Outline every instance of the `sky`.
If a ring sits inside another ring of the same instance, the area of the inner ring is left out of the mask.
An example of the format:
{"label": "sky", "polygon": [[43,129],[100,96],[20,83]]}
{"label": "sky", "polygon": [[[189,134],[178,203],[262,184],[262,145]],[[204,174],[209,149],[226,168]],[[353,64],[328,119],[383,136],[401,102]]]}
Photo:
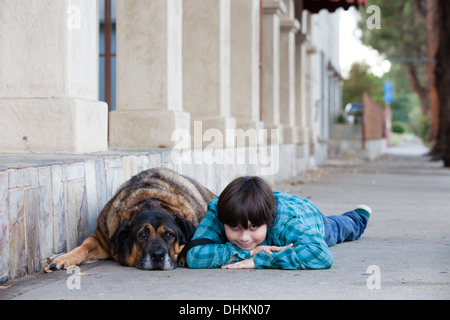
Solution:
{"label": "sky", "polygon": [[348,10],[344,10],[340,9],[340,63],[341,73],[343,77],[347,77],[349,71],[351,66],[354,62],[364,62],[371,67],[370,71],[375,75],[380,76],[389,71],[390,67],[390,63],[386,60],[375,50],[362,44],[359,38],[360,32],[357,27],[357,11],[352,7]]}

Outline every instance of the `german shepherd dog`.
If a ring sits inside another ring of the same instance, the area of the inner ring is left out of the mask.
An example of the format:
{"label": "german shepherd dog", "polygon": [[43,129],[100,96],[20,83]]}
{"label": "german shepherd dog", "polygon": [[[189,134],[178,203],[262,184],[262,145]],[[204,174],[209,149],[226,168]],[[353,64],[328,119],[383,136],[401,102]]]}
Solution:
{"label": "german shepherd dog", "polygon": [[193,179],[165,168],[155,168],[139,173],[123,184],[115,195],[105,206],[98,218],[96,230],[78,247],[67,253],[54,259],[46,270],[59,270],[90,261],[111,258],[126,266],[132,266],[146,270],[164,270],[176,268],[178,264],[183,265],[186,260],[177,262],[178,255],[187,242],[191,239],[199,223],[207,211],[207,204],[216,195]]}

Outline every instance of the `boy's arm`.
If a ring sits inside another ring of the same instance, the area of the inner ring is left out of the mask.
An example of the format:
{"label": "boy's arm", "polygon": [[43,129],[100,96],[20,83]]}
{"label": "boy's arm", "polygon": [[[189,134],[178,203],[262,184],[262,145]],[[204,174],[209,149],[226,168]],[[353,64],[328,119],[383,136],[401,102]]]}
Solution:
{"label": "boy's arm", "polygon": [[197,246],[188,251],[187,258],[187,263],[189,267],[194,269],[207,268],[218,268],[229,263],[246,259],[250,258],[251,256],[249,251],[241,250],[228,242],[225,244],[212,244],[200,246]]}
{"label": "boy's arm", "polygon": [[309,229],[305,230],[299,230],[294,224],[288,224],[283,233],[283,240],[287,243],[294,243],[294,248],[287,248],[280,252],[273,252],[271,256],[264,252],[259,253],[253,257],[256,268],[260,269],[265,268],[294,269],[329,269],[333,263],[333,257],[329,249],[324,240],[322,235]]}
{"label": "boy's arm", "polygon": [[217,219],[217,202],[213,199],[208,206],[208,210],[205,216],[200,223],[192,239],[207,238],[219,244],[212,244],[197,246],[189,250],[187,254],[187,265],[191,268],[218,268],[233,261],[238,261],[249,258],[251,257],[250,252],[240,249],[228,242],[227,243],[223,224]]}

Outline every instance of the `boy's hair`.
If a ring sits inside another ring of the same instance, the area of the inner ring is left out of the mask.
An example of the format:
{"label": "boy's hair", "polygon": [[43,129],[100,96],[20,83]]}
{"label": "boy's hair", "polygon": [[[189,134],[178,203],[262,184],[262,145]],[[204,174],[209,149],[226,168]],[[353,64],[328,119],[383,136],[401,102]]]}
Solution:
{"label": "boy's hair", "polygon": [[235,179],[223,190],[219,197],[217,209],[218,217],[219,221],[232,227],[241,226],[245,229],[248,229],[248,221],[257,226],[267,224],[269,228],[275,221],[277,210],[276,200],[270,185],[261,178],[254,176],[247,176]]}

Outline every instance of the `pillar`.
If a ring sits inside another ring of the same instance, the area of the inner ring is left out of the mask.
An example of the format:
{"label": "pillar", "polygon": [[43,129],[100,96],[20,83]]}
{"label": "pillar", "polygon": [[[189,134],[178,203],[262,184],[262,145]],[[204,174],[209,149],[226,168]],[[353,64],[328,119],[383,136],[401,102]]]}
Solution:
{"label": "pillar", "polygon": [[301,19],[301,31],[297,35],[297,46],[301,48],[297,52],[300,63],[301,75],[300,89],[301,95],[300,100],[296,100],[301,104],[301,118],[297,118],[301,123],[298,137],[300,145],[303,146],[304,156],[309,159],[306,165],[306,169],[309,169],[315,166],[314,155],[316,151],[315,150],[316,137],[314,133],[314,128],[315,118],[318,117],[318,107],[316,102],[313,97],[313,72],[312,68],[313,58],[316,54],[316,48],[313,46],[311,38],[311,14],[303,9]]}
{"label": "pillar", "polygon": [[98,101],[98,25],[97,2],[90,0],[63,0],[59,1],[47,0],[27,1],[0,1],[0,10],[2,17],[0,27],[0,152],[95,152],[107,150],[107,118],[108,109],[105,103]]}
{"label": "pillar", "polygon": [[231,0],[231,74],[230,93],[231,115],[236,118],[236,124],[238,129],[248,130],[253,129],[257,131],[263,128],[263,123],[260,119],[260,0]]}
{"label": "pillar", "polygon": [[308,92],[306,86],[307,79],[307,75],[306,71],[307,67],[306,61],[307,55],[305,41],[306,35],[301,31],[296,34],[296,80],[295,86],[296,88],[296,111],[295,122],[298,129],[297,132],[297,143],[300,145],[306,145],[308,142],[308,129],[306,117],[307,97]]}
{"label": "pillar", "polygon": [[173,147],[177,142],[170,139],[175,129],[184,129],[189,131],[190,121],[190,114],[183,111],[182,64],[182,0],[117,0],[117,110],[110,113],[110,145],[122,147],[147,148],[156,147]]}
{"label": "pillar", "polygon": [[263,23],[262,27],[263,31],[262,52],[262,79],[263,119],[265,128],[270,132],[274,129],[278,131],[278,137],[270,137],[270,143],[283,143],[283,127],[280,121],[280,16],[286,12],[286,6],[282,0],[263,0]]}
{"label": "pillar", "polygon": [[[225,131],[232,132],[236,126],[236,119],[231,117],[230,106],[230,0],[183,0],[183,101],[184,109],[191,113],[191,122],[201,121],[202,131],[197,130],[192,126],[195,146],[204,138],[196,135],[210,129],[215,129],[223,135],[224,141],[227,145],[234,143],[228,138],[234,135],[227,135]],[[214,141],[202,141],[208,145],[214,145]],[[217,139],[220,147],[221,141]]]}
{"label": "pillar", "polygon": [[284,135],[284,143],[296,143],[298,136],[298,129],[296,125],[296,93],[295,87],[296,79],[296,62],[295,60],[296,56],[295,35],[300,28],[299,21],[294,18],[294,4],[293,0],[284,0],[287,5],[287,12],[282,16],[280,26],[281,26],[280,39],[280,121],[283,126]]}

